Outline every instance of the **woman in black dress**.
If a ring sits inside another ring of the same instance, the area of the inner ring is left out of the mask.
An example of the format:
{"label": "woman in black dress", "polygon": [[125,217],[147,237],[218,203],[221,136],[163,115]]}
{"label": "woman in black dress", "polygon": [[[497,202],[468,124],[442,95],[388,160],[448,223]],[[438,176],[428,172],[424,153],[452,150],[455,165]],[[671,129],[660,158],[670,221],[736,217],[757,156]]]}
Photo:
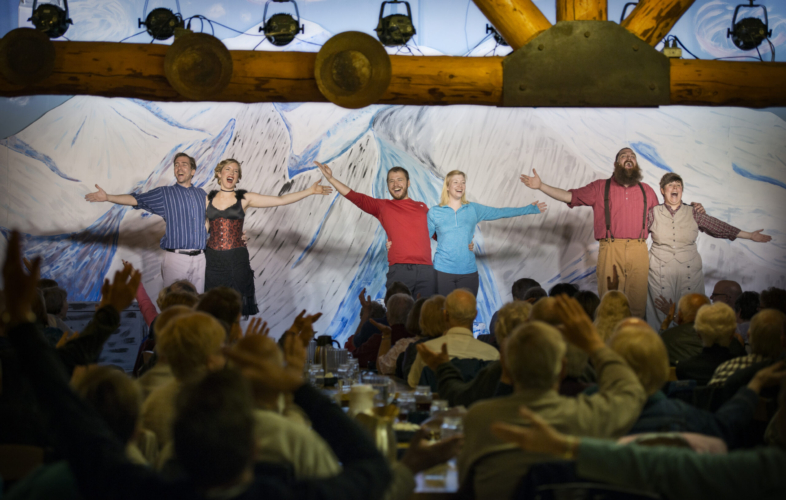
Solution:
{"label": "woman in black dress", "polygon": [[227,286],[239,292],[242,297],[242,315],[247,317],[259,313],[255,297],[254,276],[250,267],[249,254],[243,238],[243,222],[247,208],[265,208],[290,204],[301,200],[311,195],[329,195],[332,189],[317,182],[305,190],[280,196],[267,196],[235,189],[242,176],[242,170],[239,162],[233,159],[227,159],[220,162],[214,171],[220,190],[210,191],[206,201],[206,215],[209,225],[209,234],[206,251],[205,290],[220,286]]}

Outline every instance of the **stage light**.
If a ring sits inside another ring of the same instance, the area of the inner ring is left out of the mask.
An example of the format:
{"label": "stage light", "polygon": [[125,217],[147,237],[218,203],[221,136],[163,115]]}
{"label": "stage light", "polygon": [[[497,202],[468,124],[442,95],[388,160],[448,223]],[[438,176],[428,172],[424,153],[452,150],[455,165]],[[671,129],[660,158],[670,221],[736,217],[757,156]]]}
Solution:
{"label": "stage light", "polygon": [[492,25],[488,24],[486,26],[486,34],[492,34],[495,41],[499,46],[509,46],[509,45],[495,28]]}
{"label": "stage light", "polygon": [[[155,40],[166,40],[174,36],[176,28],[184,28],[184,21],[181,14],[178,1],[178,12],[176,15],[172,10],[161,7],[154,9],[146,16],[143,22],[141,18],[137,21],[139,27],[145,26],[148,34]],[[145,11],[146,9],[147,3],[145,3]],[[143,16],[146,14],[143,10]]]}
{"label": "stage light", "polygon": [[58,38],[65,34],[68,29],[68,25],[73,23],[69,16],[69,12],[67,0],[63,0],[64,9],[57,5],[49,3],[38,5],[36,0],[34,0],[32,17],[27,20],[32,22],[36,29],[44,33],[51,38]]}
{"label": "stage light", "polygon": [[[411,8],[407,1],[397,0],[392,0],[388,1],[383,1],[381,5],[378,24],[376,31],[378,38],[383,45],[388,46],[397,46],[406,45],[409,41],[416,33],[412,20]],[[404,4],[406,7],[407,15],[395,13],[384,16],[385,5],[391,5]]]}
{"label": "stage light", "polygon": [[[283,46],[287,45],[293,41],[298,33],[304,33],[304,26],[300,24],[299,10],[295,0],[268,0],[265,5],[263,17],[263,26],[259,27],[259,32],[264,32],[267,40],[272,44],[276,46]],[[278,3],[292,3],[295,11],[295,17],[288,13],[279,13],[272,15],[268,20],[267,16],[268,8],[271,2]]]}
{"label": "stage light", "polygon": [[[732,26],[727,31],[727,38],[731,38],[735,46],[742,50],[746,51],[756,49],[766,39],[770,37],[772,32],[768,27],[768,14],[765,6],[754,4],[754,0],[749,0],[749,5],[739,4],[735,9],[732,22]],[[738,15],[741,8],[751,9],[760,7],[763,11],[764,20],[757,17],[746,17],[737,22]]]}

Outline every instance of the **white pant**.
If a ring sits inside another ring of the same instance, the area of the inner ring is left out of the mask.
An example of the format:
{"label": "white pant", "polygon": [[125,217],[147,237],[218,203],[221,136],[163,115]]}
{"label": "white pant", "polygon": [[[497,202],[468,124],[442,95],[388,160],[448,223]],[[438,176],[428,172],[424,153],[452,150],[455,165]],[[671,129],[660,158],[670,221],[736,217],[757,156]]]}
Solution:
{"label": "white pant", "polygon": [[677,304],[682,296],[693,293],[704,294],[705,290],[701,258],[698,253],[687,262],[681,263],[674,259],[668,262],[663,262],[650,255],[650,261],[648,281],[647,321],[655,331],[659,330],[662,322],[665,318],[665,314],[655,308],[654,301],[658,296],[663,296],[667,301],[670,299]]}
{"label": "white pant", "polygon": [[165,251],[161,267],[163,282],[163,286],[167,287],[176,281],[181,280],[187,280],[195,286],[197,293],[203,293],[205,280],[205,256],[204,252],[198,255],[193,256]]}

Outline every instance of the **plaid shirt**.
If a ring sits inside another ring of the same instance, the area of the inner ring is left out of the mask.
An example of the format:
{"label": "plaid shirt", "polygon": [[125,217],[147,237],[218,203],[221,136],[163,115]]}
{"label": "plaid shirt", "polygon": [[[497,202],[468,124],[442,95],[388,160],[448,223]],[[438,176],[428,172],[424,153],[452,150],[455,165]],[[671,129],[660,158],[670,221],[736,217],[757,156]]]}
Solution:
{"label": "plaid shirt", "polygon": [[[734,241],[741,230],[718,219],[705,214],[700,213],[694,209],[693,212],[693,217],[698,225],[699,230],[715,238],[726,239]],[[648,213],[648,229],[650,229],[654,221],[654,215],[652,207]],[[663,204],[671,214],[673,216],[680,209],[673,210],[667,205]]]}
{"label": "plaid shirt", "polygon": [[708,385],[723,385],[729,377],[737,371],[748,367],[765,360],[764,356],[756,354],[750,354],[750,355],[734,358],[719,365]]}

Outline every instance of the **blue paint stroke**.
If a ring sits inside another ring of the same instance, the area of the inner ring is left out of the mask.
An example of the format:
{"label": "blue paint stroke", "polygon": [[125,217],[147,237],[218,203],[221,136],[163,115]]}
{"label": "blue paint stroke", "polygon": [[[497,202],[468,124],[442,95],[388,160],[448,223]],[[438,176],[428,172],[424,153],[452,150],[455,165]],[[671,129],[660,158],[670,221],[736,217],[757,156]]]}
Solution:
{"label": "blue paint stroke", "polygon": [[[208,133],[205,130],[197,128],[188,127],[176,120],[163,110],[155,103],[137,99],[129,99],[129,101],[145,109],[167,124],[176,128],[185,130],[203,132]],[[198,116],[207,111],[211,108],[206,108],[193,116]]]}
{"label": "blue paint stroke", "polygon": [[767,183],[786,189],[786,183],[770,177],[761,175],[755,174],[745,169],[734,163],[732,163],[733,171],[738,174],[745,178],[749,179],[763,182]]}
{"label": "blue paint stroke", "polygon": [[73,147],[84,125],[86,121],[86,119],[87,118],[83,119],[82,123],[74,136],[72,140],[71,145]]}
{"label": "blue paint stroke", "polygon": [[47,155],[39,152],[34,148],[20,139],[15,135],[14,135],[0,141],[0,146],[5,146],[12,150],[43,163],[54,173],[64,179],[75,182],[82,182],[79,180],[68,176],[59,169],[53,159]]}
{"label": "blue paint stroke", "polygon": [[668,172],[673,172],[673,171],[660,156],[654,146],[641,142],[636,142],[631,144],[632,147],[636,154],[643,157],[657,167]]}

